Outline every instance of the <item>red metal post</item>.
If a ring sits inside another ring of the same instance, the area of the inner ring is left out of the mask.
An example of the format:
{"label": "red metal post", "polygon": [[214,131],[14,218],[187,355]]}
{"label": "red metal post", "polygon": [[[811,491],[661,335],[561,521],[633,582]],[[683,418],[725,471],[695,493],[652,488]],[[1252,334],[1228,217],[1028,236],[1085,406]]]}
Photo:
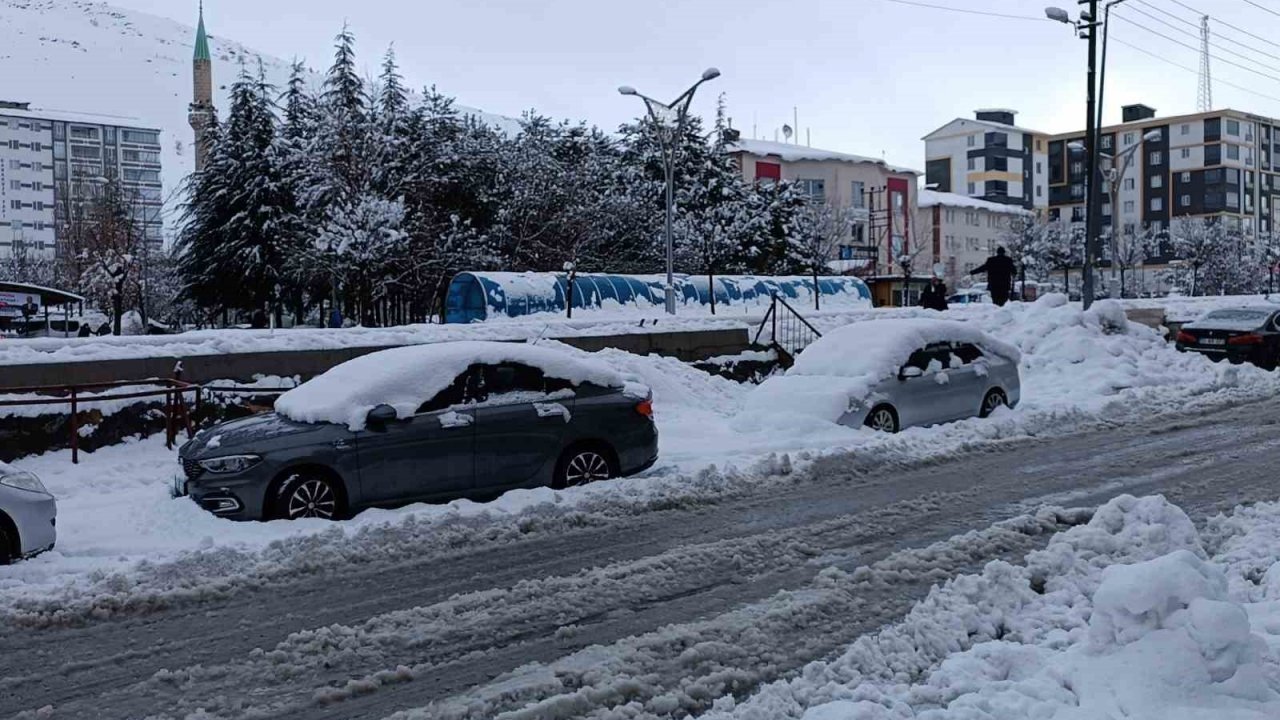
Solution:
{"label": "red metal post", "polygon": [[71,414],[70,421],[70,443],[72,451],[72,458],[73,464],[78,464],[78,433],[77,410],[77,391],[75,386],[70,387]]}

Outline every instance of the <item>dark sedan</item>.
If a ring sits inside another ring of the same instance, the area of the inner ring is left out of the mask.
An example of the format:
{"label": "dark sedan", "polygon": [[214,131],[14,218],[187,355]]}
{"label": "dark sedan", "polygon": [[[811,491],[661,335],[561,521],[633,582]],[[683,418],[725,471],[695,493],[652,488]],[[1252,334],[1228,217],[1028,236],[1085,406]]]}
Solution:
{"label": "dark sedan", "polygon": [[1195,322],[1184,325],[1175,337],[1177,350],[1200,353],[1214,360],[1227,360],[1233,363],[1250,363],[1269,370],[1274,370],[1280,360],[1280,309],[1263,306],[1214,310]]}
{"label": "dark sedan", "polygon": [[547,485],[559,488],[640,472],[657,461],[657,435],[648,388],[625,382],[609,369],[557,350],[506,343],[444,343],[375,353],[343,364],[294,390],[277,402],[278,411],[226,423],[201,432],[179,450],[183,474],[175,479],[175,493],[189,496],[212,513],[234,519],[339,518],[365,507],[462,498],[489,498],[509,489]]}

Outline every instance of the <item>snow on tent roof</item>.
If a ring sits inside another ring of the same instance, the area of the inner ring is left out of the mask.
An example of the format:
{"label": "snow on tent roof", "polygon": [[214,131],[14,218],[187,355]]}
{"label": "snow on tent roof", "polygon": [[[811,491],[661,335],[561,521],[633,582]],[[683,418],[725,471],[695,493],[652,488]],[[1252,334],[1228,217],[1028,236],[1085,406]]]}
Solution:
{"label": "snow on tent roof", "polygon": [[792,162],[805,160],[818,161],[833,160],[837,161],[875,164],[892,172],[921,175],[920,171],[904,167],[893,166],[881,159],[779,142],[749,139],[740,139],[729,146],[730,151],[740,151],[762,156],[769,155],[777,156],[785,161]]}
{"label": "snow on tent roof", "polygon": [[354,432],[364,428],[369,411],[381,404],[391,405],[400,417],[407,417],[447,387],[471,365],[511,362],[538,368],[549,377],[565,380],[574,384],[590,383],[610,387],[625,387],[625,381],[620,374],[597,361],[578,358],[554,349],[525,344],[476,341],[463,341],[409,346],[372,353],[341,364],[280,396],[274,409],[285,417],[300,422],[327,422],[346,425]]}

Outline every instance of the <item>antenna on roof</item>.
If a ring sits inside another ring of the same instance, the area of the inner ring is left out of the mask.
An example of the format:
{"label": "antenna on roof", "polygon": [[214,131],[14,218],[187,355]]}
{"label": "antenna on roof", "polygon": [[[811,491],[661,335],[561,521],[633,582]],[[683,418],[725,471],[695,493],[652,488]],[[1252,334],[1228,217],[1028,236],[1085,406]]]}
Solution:
{"label": "antenna on roof", "polygon": [[793,130],[790,125],[784,124],[782,127],[782,134],[786,142],[790,142],[793,134]]}
{"label": "antenna on roof", "polygon": [[811,129],[806,127],[806,147],[812,147],[811,138]]}
{"label": "antenna on roof", "polygon": [[799,127],[798,120],[798,108],[795,106],[793,106],[793,126],[792,126],[797,134],[797,145],[798,143],[798,131]]}

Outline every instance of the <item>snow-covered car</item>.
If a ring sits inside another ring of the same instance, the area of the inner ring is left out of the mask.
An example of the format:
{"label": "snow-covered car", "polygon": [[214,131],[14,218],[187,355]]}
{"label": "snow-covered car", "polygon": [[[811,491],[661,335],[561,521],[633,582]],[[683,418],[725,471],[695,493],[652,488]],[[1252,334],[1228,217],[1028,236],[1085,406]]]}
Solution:
{"label": "snow-covered car", "polygon": [[814,416],[843,425],[892,432],[911,426],[926,426],[973,417],[985,417],[1003,405],[1013,407],[1020,401],[1019,351],[964,322],[912,318],[860,322],[841,327],[816,340],[797,356],[794,366],[783,375],[772,377],[755,389],[748,401],[747,413],[792,412]]}
{"label": "snow-covered car", "polygon": [[1249,362],[1265,369],[1275,369],[1280,362],[1280,308],[1273,306],[1246,306],[1213,310],[1200,319],[1182,326],[1175,339],[1178,351],[1201,353],[1215,360],[1227,360],[1234,363]]}
{"label": "snow-covered car", "polygon": [[948,305],[955,305],[978,304],[989,304],[993,302],[990,293],[984,290],[974,289],[970,289],[957,292],[948,298]]}
{"label": "snow-covered car", "polygon": [[650,391],[595,360],[540,346],[497,342],[449,342],[398,348],[369,354],[337,366],[279,397],[272,413],[231,421],[203,431],[179,449],[183,473],[175,479],[175,494],[187,495],[214,514],[237,519],[316,518],[335,519],[359,508],[466,497],[491,497],[509,489],[547,485],[559,488],[640,472],[656,462],[658,449]]}
{"label": "snow-covered car", "polygon": [[0,566],[53,548],[56,540],[56,499],[49,493],[36,475],[0,462]]}

